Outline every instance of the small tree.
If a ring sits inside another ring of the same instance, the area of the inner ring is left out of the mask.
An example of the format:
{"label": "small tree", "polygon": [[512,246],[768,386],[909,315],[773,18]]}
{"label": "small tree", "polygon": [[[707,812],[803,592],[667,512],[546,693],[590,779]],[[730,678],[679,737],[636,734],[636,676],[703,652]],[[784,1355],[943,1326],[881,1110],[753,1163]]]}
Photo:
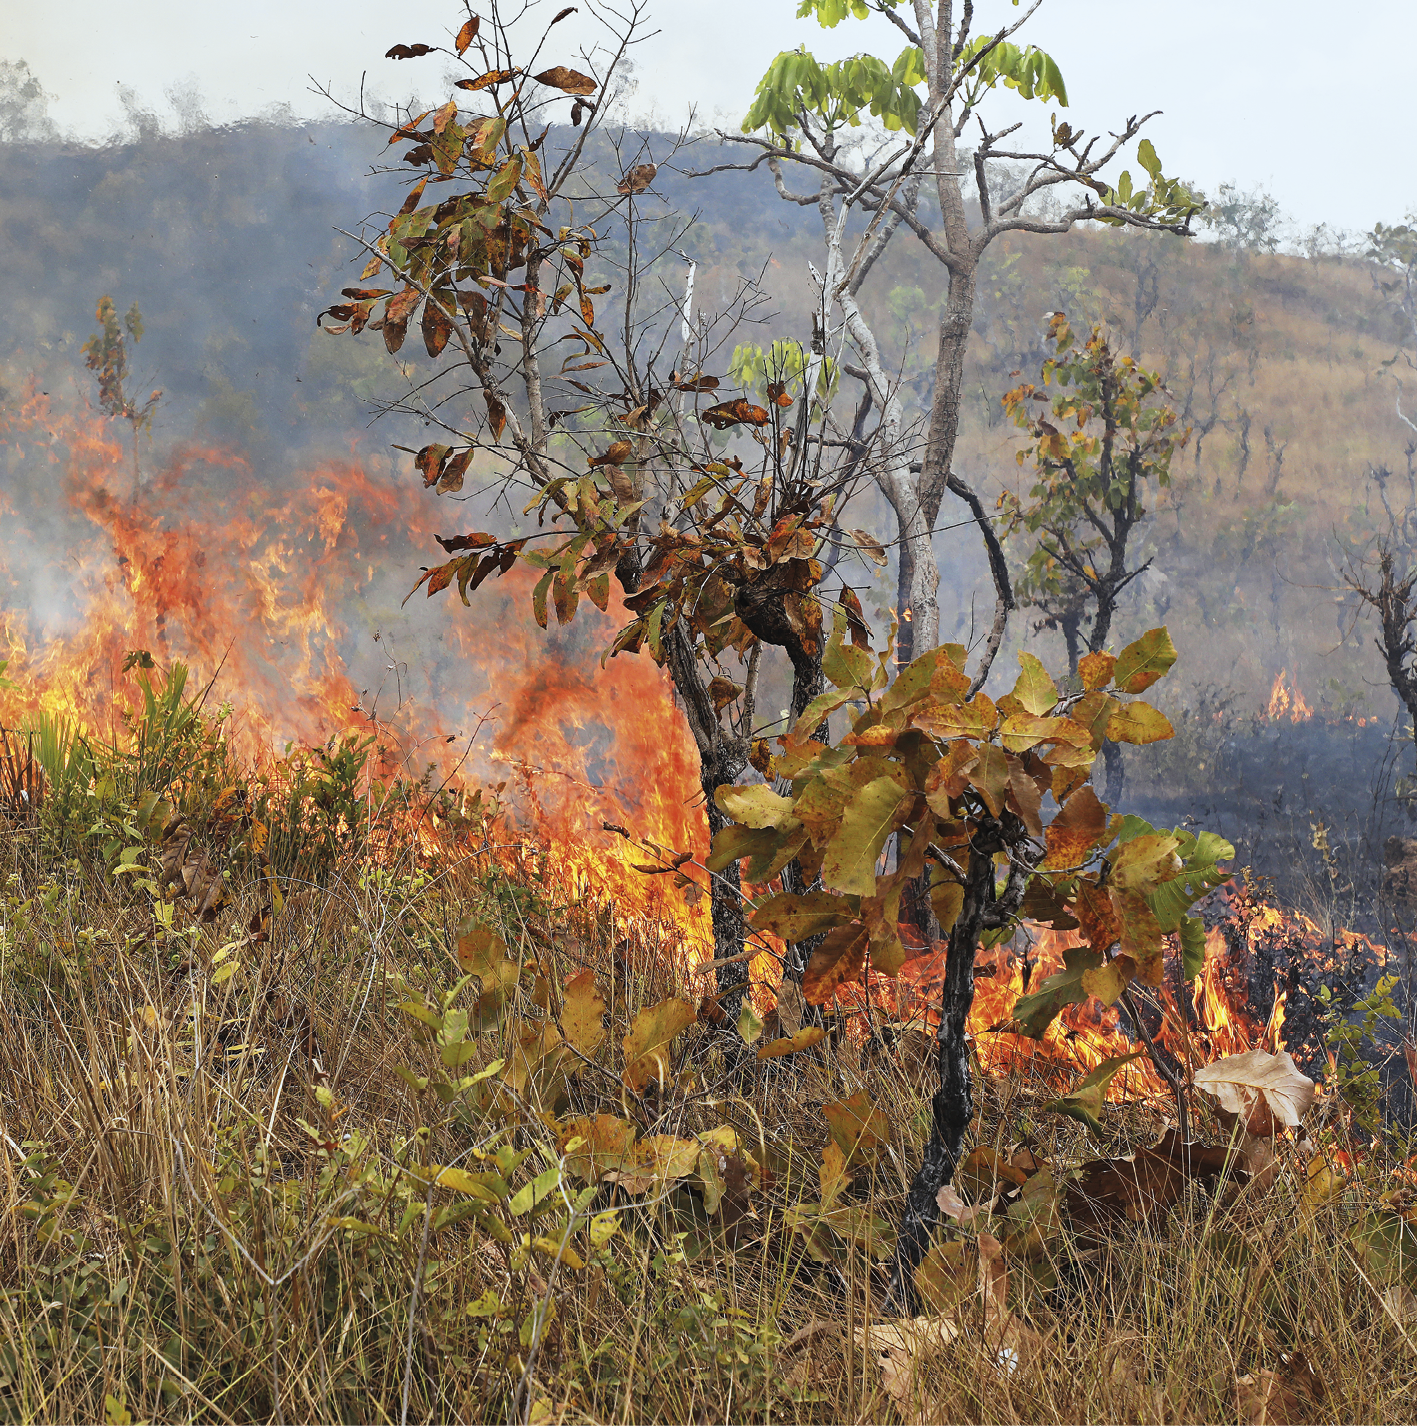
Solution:
{"label": "small tree", "polygon": [[[1026,502],[1010,492],[1002,500],[1029,553],[1014,586],[1021,602],[1040,611],[1039,626],[1059,630],[1065,639],[1070,674],[1077,675],[1083,650],[1095,654],[1106,648],[1121,596],[1131,583],[1152,566],[1154,555],[1137,562],[1136,539],[1158,494],[1169,486],[1172,455],[1186,444],[1190,431],[1180,429],[1158,374],[1143,369],[1131,355],[1117,356],[1098,325],[1080,347],[1063,313],[1053,314],[1047,336],[1055,351],[1042,365],[1042,387],[1058,386],[1053,398],[1034,384],[1021,384],[1003,397],[1005,409],[1032,442],[1017,452],[1020,467],[1031,458],[1036,479]],[[1121,793],[1121,763],[1114,744],[1106,754],[1109,798]]]}
{"label": "small tree", "polygon": [[[900,899],[912,880],[929,870],[936,914],[948,937],[936,1044],[938,1078],[922,1160],[908,1191],[897,1242],[890,1298],[898,1308],[914,1305],[916,1275],[940,1219],[940,1193],[952,1178],[973,1112],[968,1026],[977,947],[1007,939],[1022,916],[1081,927],[1086,942],[1066,952],[1065,967],[1016,1003],[1013,1017],[1021,1032],[1040,1037],[1064,1007],[1093,997],[1108,1005],[1123,1000],[1144,1035],[1129,986],[1163,984],[1163,937],[1177,935],[1187,978],[1203,965],[1205,928],[1189,907],[1224,878],[1215,864],[1234,850],[1214,835],[1159,831],[1137,817],[1112,816],[1087,781],[1098,752],[1113,742],[1150,743],[1173,734],[1165,715],[1137,697],[1167,672],[1177,656],[1165,629],[1153,629],[1117,654],[1093,653],[1080,660],[1081,687],[1063,694],[1032,654],[1020,654],[1021,674],[1011,693],[996,702],[972,690],[962,645],[928,649],[890,681],[891,649],[878,656],[850,641],[845,611],[838,612],[823,667],[830,684],[781,742],[772,770],[791,783],[786,796],[764,786],[720,788],[716,798],[735,823],[715,839],[766,860],[796,855],[822,889],[768,896],[751,914],[752,928],[794,940],[821,934],[802,985],[807,1001],[824,1005],[850,983],[898,973],[907,956],[898,932]],[[863,708],[833,747],[814,736],[824,716],[849,704]],[[900,837],[897,864],[880,869],[887,841]]]}
{"label": "small tree", "polygon": [[129,398],[124,384],[129,374],[128,341],[136,345],[142,338],[144,329],[138,305],[135,301],[120,323],[112,296],[104,295],[99,302],[95,316],[102,329],[90,337],[83,347],[87,367],[96,374],[101,409],[109,416],[129,422],[132,446],[133,483],[132,500],[136,505],[140,492],[139,437],[143,431],[150,429],[154,413],[163,392],[156,390],[142,403]]}
{"label": "small tree", "polygon": [[[576,11],[558,9],[523,67],[498,4],[466,19],[448,47],[405,43],[388,51],[394,61],[442,52],[466,72],[445,104],[388,126],[415,175],[398,211],[355,237],[369,255],[360,282],[325,312],[335,332],[379,331],[390,354],[399,353],[415,320],[435,371],[416,378],[406,366],[407,393],[385,407],[436,428],[440,437],[411,453],[426,488],[457,498],[475,459],[481,481],[537,514],[536,532],[507,539],[481,529],[439,540],[447,557],[419,580],[430,596],[455,586],[464,603],[490,577],[527,565],[538,575],[530,602],[539,624],[571,622],[583,599],[608,612],[613,579],[629,616],[606,655],[647,653],[668,670],[697,749],[711,833],[727,825],[712,793],[768,754],[754,748],[755,693],[763,647],[780,647],[793,666],[793,709],[802,710],[820,687],[824,601],[840,604],[866,638],[857,598],[844,583],[825,591],[843,541],[838,519],[881,434],[865,429],[870,402],[844,427],[833,412],[828,323],[767,375],[760,400],[731,393],[709,369],[759,295],[746,284],[722,321],[700,317],[678,279],[685,224],[654,209],[655,159],[640,144],[627,151],[598,130],[602,102],[641,26],[640,8],[604,22],[601,50],[582,50],[589,73],[559,64],[535,71],[556,27]],[[747,983],[738,857],[726,856],[712,867],[711,901],[722,1008],[734,1015]],[[783,865],[752,861],[748,873],[759,881],[778,875]],[[649,848],[673,873],[689,854]]]}

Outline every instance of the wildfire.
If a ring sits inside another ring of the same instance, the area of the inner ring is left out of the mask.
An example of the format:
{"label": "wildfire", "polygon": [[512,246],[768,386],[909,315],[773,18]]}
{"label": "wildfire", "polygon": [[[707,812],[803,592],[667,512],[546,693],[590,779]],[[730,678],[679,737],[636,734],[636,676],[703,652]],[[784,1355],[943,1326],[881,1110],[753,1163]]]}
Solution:
{"label": "wildfire", "polygon": [[1272,721],[1282,721],[1286,718],[1293,723],[1305,722],[1312,717],[1312,710],[1295,682],[1290,688],[1287,669],[1281,669],[1275,679],[1266,710],[1267,717]]}
{"label": "wildfire", "polygon": [[136,705],[137,689],[122,665],[129,651],[147,648],[161,665],[187,661],[194,691],[212,682],[207,711],[231,703],[224,734],[248,765],[275,758],[289,743],[317,746],[346,733],[376,736],[380,776],[420,776],[427,765],[460,766],[466,783],[508,783],[509,834],[535,843],[545,879],[562,891],[606,895],[626,915],[674,915],[683,944],[707,940],[706,907],[687,907],[681,894],[630,869],[624,842],[599,829],[609,820],[664,846],[703,853],[708,843],[692,745],[662,672],[647,659],[622,657],[600,669],[599,653],[612,624],[543,633],[530,618],[530,577],[514,573],[480,595],[472,612],[445,600],[398,609],[448,512],[422,493],[417,481],[359,453],[318,461],[288,477],[257,473],[240,453],[192,445],[177,452],[132,497],[132,471],[113,425],[74,404],[66,407],[32,388],[23,402],[0,413],[0,465],[6,472],[4,548],[0,553],[0,654],[14,687],[0,688],[0,723],[13,729],[44,713],[107,737]]}

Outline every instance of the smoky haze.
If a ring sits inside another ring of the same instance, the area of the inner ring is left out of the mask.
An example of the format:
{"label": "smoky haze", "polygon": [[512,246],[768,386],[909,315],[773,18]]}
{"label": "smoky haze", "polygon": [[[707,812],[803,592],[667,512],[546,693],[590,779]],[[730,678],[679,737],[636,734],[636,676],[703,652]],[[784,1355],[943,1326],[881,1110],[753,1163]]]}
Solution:
{"label": "smoky haze", "polygon": [[[1353,240],[1294,229],[1264,193],[1230,191],[1228,213],[1200,241],[1095,232],[997,245],[982,273],[959,465],[990,493],[1020,486],[1016,432],[1002,416],[999,395],[1038,369],[1047,312],[1106,322],[1118,341],[1161,369],[1193,438],[1178,460],[1176,486],[1147,529],[1152,566],[1120,613],[1119,638],[1168,622],[1184,655],[1169,710],[1182,736],[1135,759],[1131,788],[1157,816],[1199,816],[1281,869],[1325,821],[1366,858],[1401,813],[1389,796],[1392,770],[1412,755],[1391,745],[1395,706],[1342,573],[1335,529],[1358,536],[1374,512],[1369,467],[1412,468],[1383,367],[1400,335],[1391,306]],[[176,527],[244,491],[275,492],[314,531],[310,471],[328,468],[325,488],[339,488],[342,461],[369,490],[344,506],[347,582],[322,657],[346,679],[351,699],[416,700],[441,727],[464,733],[498,697],[486,676],[468,674],[466,638],[489,627],[486,611],[401,599],[437,550],[430,538],[488,523],[512,530],[521,509],[423,494],[408,453],[430,437],[403,417],[371,422],[371,404],[398,394],[400,377],[375,334],[332,338],[316,330],[316,317],[360,271],[360,249],[336,232],[389,205],[395,181],[368,173],[383,151],[384,132],[360,124],[257,121],[173,133],[137,114],[127,139],[98,146],[61,142],[19,94],[19,140],[0,145],[0,229],[10,258],[0,275],[5,313],[0,359],[7,408],[40,391],[62,410],[92,415],[93,384],[81,354],[99,295],[141,307],[146,333],[133,352],[133,389],[162,388],[153,434],[143,438],[144,477],[172,503],[153,517]],[[764,173],[691,180],[666,169],[656,184],[664,207],[695,218],[681,244],[698,265],[697,302],[722,305],[743,277],[761,277],[774,302],[744,340],[807,336],[814,210],[780,202]],[[103,543],[91,517],[67,506],[30,440],[9,437],[4,456],[11,497],[23,491],[37,547],[7,550],[11,610],[20,610],[31,649],[83,619],[83,600],[61,571],[74,540]],[[882,335],[917,411],[927,405],[939,279],[917,249],[898,241],[873,274],[865,294],[883,314]],[[969,642],[983,634],[992,598],[979,549],[967,529],[942,528],[942,636]],[[998,676],[1011,680],[1013,650],[1026,641],[1056,662],[1062,647],[1020,612]],[[894,582],[861,575],[862,595],[879,628],[890,619]],[[579,629],[557,646],[593,663],[604,631]],[[1269,712],[1281,674],[1312,716]],[[184,477],[157,481],[194,444],[207,453]],[[886,536],[885,507],[867,499],[858,522]],[[686,159],[704,167],[727,156],[708,140]],[[786,702],[781,670],[769,677],[765,709]],[[384,525],[397,508],[407,533],[392,542]],[[577,734],[593,761],[604,729]],[[415,379],[429,368],[409,347],[403,354]],[[643,153],[662,156],[668,141],[648,135]],[[671,258],[665,281],[682,282],[682,264]]]}

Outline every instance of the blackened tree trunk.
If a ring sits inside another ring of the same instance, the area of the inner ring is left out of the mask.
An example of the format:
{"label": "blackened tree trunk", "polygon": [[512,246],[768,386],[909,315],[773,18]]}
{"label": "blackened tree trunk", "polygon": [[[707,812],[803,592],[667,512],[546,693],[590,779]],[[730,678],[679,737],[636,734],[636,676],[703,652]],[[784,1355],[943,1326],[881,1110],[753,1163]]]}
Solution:
{"label": "blackened tree trunk", "polygon": [[[974,997],[974,959],[982,931],[1002,925],[1018,910],[1032,865],[1024,856],[1025,829],[1019,819],[1006,811],[1002,820],[982,817],[971,840],[961,910],[949,937],[937,1035],[938,1086],[931,1102],[931,1126],[919,1168],[909,1188],[900,1226],[888,1300],[898,1310],[914,1310],[916,1299],[914,1273],[926,1254],[940,1216],[937,1194],[953,1177],[974,1109],[967,1025]],[[1007,848],[1013,865],[1003,893],[996,896],[994,855]]]}

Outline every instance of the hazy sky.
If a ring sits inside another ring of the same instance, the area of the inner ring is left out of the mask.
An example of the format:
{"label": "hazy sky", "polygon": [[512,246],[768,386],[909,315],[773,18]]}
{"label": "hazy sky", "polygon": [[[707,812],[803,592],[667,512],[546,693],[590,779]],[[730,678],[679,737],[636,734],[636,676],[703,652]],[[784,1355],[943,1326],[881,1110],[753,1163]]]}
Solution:
{"label": "hazy sky", "polygon": [[[1212,191],[1223,181],[1268,188],[1297,223],[1361,230],[1417,208],[1417,106],[1410,74],[1417,38],[1417,0],[1359,0],[1342,7],[1299,0],[1050,0],[1024,34],[1058,59],[1073,101],[1069,121],[1094,131],[1111,127],[1133,112],[1164,110],[1149,131],[1167,169]],[[221,7],[207,0],[68,0],[51,8],[23,0],[0,0],[0,59],[25,59],[52,97],[51,114],[67,132],[98,139],[119,128],[125,115],[118,88],[127,86],[142,105],[175,122],[172,93],[198,95],[202,110],[218,123],[285,104],[312,118],[330,113],[327,103],[308,92],[310,75],[351,96],[367,70],[370,90],[391,99],[438,89],[440,59],[398,63],[382,57],[393,42],[443,43],[462,15],[452,3],[390,5],[387,0],[249,0]],[[904,40],[886,21],[846,22],[831,32],[795,18],[796,0],[659,0],[650,7],[659,33],[636,50],[638,90],[629,108],[677,124],[696,103],[701,117],[737,127],[760,74],[777,51],[805,43],[824,60],[866,48],[893,58]],[[557,29],[554,59],[570,62],[595,29],[583,9]],[[975,13],[982,26],[1019,14],[1003,0],[982,0]],[[1046,111],[1006,95],[995,114],[1046,120]]]}

